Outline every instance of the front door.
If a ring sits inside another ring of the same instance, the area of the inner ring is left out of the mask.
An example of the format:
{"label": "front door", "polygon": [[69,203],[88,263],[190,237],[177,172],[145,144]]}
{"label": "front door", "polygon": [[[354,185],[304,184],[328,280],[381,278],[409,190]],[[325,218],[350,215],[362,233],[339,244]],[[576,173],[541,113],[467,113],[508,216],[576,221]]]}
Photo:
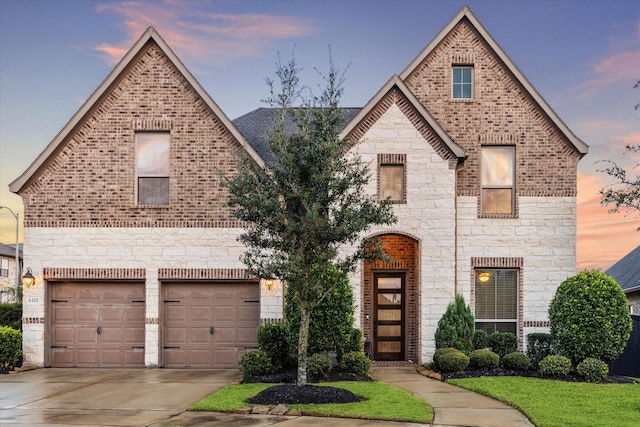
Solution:
{"label": "front door", "polygon": [[405,356],[405,273],[374,273],[374,360],[404,360]]}

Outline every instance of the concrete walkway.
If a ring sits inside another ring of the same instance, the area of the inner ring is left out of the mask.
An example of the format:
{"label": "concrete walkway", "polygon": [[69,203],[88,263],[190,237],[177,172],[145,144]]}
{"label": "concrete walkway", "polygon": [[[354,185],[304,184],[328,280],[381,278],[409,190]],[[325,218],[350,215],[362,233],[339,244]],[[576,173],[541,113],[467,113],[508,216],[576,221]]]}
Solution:
{"label": "concrete walkway", "polygon": [[493,399],[440,381],[422,376],[412,367],[373,367],[369,373],[378,380],[398,386],[425,400],[433,407],[435,416],[432,426],[499,427],[531,427],[535,426],[520,412],[508,405]]}

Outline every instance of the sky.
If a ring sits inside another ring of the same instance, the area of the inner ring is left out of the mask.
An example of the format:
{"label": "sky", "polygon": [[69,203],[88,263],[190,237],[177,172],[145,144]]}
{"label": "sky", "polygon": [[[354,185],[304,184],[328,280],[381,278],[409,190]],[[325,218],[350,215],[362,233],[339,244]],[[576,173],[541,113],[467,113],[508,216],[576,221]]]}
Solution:
{"label": "sky", "polygon": [[[577,240],[577,269],[606,269],[640,244],[640,218],[635,212],[612,214],[600,202],[599,190],[613,182],[601,170],[608,165],[602,161],[611,160],[628,169],[640,162],[640,154],[624,154],[626,144],[640,144],[640,111],[633,108],[640,100],[640,90],[632,87],[640,77],[640,2],[623,0],[446,1],[442,0],[202,0],[106,1],[78,0],[0,0],[0,204],[12,208],[22,220],[22,199],[9,191],[8,185],[22,174],[92,93],[149,25],[154,27],[231,120],[262,106],[267,93],[265,78],[273,77],[278,54],[287,59],[293,54],[303,70],[300,77],[313,85],[318,82],[318,71],[327,70],[330,52],[336,67],[347,70],[343,107],[361,107],[395,74],[399,74],[466,3],[505,52],[574,133],[590,146],[590,153],[581,160],[578,171]],[[0,209],[0,242],[14,244],[16,221],[7,209]]]}

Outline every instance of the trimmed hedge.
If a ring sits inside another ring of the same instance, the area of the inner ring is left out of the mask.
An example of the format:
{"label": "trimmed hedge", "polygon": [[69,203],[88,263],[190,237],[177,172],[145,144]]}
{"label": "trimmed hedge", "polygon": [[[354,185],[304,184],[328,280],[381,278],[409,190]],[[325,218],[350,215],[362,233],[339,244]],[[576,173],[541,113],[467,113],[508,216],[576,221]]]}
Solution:
{"label": "trimmed hedge", "polygon": [[294,358],[288,342],[288,328],[285,323],[279,322],[271,324],[263,324],[258,328],[257,337],[257,341],[260,349],[267,353],[274,369],[278,370],[282,368],[295,365]]}
{"label": "trimmed hedge", "polygon": [[440,357],[441,357],[446,354],[454,352],[459,352],[461,351],[457,349],[452,347],[448,347],[444,348],[441,348],[436,350],[433,356],[433,363],[436,369],[440,369],[438,364]]}
{"label": "trimmed hedge", "polygon": [[470,358],[463,353],[459,351],[454,351],[442,355],[438,360],[438,367],[441,372],[457,372],[464,371],[470,363]]}
{"label": "trimmed hedge", "polygon": [[268,355],[264,350],[254,350],[243,355],[239,363],[240,369],[244,377],[265,375],[274,372],[274,368]]}
{"label": "trimmed hedge", "polygon": [[514,333],[502,332],[496,331],[489,336],[488,340],[489,346],[493,352],[497,353],[501,357],[509,353],[515,352],[517,349],[517,337]]}
{"label": "trimmed hedge", "polygon": [[372,363],[370,359],[362,352],[351,352],[344,354],[341,360],[341,364],[342,368],[348,372],[353,373],[359,375],[366,375]]}
{"label": "trimmed hedge", "polygon": [[22,303],[0,303],[0,326],[4,326],[13,328],[13,329],[21,331],[22,329]]}
{"label": "trimmed hedge", "polygon": [[11,370],[17,365],[21,355],[22,355],[22,332],[13,328],[5,326],[0,326],[0,368],[5,371]]}
{"label": "trimmed hedge", "polygon": [[568,374],[572,367],[571,360],[566,357],[558,355],[550,355],[543,359],[539,364],[539,371],[544,375],[559,376],[563,376]]}
{"label": "trimmed hedge", "polygon": [[587,358],[579,364],[576,369],[576,373],[581,376],[585,378],[589,382],[596,383],[600,382],[605,379],[608,375],[609,369],[606,363],[594,358]]}
{"label": "trimmed hedge", "polygon": [[530,364],[530,360],[528,356],[523,353],[519,352],[512,352],[505,355],[501,358],[501,362],[504,367],[508,369],[521,370],[526,370]]}
{"label": "trimmed hedge", "polygon": [[307,361],[307,372],[309,376],[319,376],[326,377],[331,370],[332,366],[330,359],[326,356],[322,354],[316,353],[309,357]]}
{"label": "trimmed hedge", "polygon": [[487,349],[479,349],[475,350],[469,354],[469,366],[473,368],[482,369],[493,369],[499,367],[500,357],[496,353]]}

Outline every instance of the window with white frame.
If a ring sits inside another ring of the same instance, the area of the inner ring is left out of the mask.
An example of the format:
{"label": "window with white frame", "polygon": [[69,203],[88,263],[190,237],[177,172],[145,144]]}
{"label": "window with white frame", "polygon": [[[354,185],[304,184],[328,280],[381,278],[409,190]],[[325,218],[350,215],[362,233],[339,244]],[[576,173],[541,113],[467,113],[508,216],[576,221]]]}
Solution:
{"label": "window with white frame", "polygon": [[518,285],[519,269],[475,269],[475,329],[482,329],[489,333],[497,331],[518,334]]}
{"label": "window with white frame", "polygon": [[483,146],[481,149],[481,210],[482,214],[514,214],[515,210],[515,184],[515,146]]}
{"label": "window with white frame", "polygon": [[9,263],[8,259],[4,258],[0,258],[0,277],[8,277],[9,275]]}
{"label": "window with white frame", "polygon": [[452,70],[452,99],[473,99],[473,66],[454,66]]}
{"label": "window with white frame", "polygon": [[137,203],[140,205],[169,205],[170,145],[170,134],[167,132],[140,132],[136,134],[136,179]]}

